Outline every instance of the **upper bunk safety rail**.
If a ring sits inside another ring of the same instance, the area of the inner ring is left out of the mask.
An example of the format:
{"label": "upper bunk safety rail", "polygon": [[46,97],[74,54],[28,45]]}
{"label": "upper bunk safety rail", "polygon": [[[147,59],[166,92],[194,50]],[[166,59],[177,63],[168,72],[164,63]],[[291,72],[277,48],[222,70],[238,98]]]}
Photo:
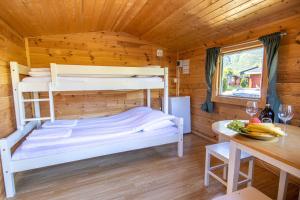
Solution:
{"label": "upper bunk safety rail", "polygon": [[[167,85],[168,79],[168,68],[162,68],[159,66],[135,67],[111,66],[100,66],[78,65],[69,65],[52,63],[50,64],[51,70],[51,86],[53,91],[74,91],[97,90],[126,90],[149,89],[163,89]],[[101,78],[96,81],[98,82],[90,81],[83,81],[79,79],[79,81],[74,80],[71,84],[62,84],[61,78],[65,77],[96,78]],[[154,78],[159,77],[162,79],[147,79],[147,82],[143,79],[136,79],[139,78]]]}
{"label": "upper bunk safety rail", "polygon": [[142,67],[131,67],[109,66],[93,66],[85,65],[87,66],[79,65],[66,65],[60,64],[52,63],[50,64],[51,68],[51,72],[52,82],[56,82],[57,81],[57,77],[62,76],[86,76],[97,77],[97,75],[102,76],[117,76],[115,77],[124,76],[164,76],[165,74],[165,70],[164,68],[160,68],[160,66]]}

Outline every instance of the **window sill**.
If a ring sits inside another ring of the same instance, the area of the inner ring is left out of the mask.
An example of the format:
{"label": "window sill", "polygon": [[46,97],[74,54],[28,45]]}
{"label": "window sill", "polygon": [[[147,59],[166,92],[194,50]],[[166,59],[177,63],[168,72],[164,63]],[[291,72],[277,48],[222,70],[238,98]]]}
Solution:
{"label": "window sill", "polygon": [[241,98],[237,97],[223,96],[213,96],[212,98],[212,102],[219,103],[235,105],[241,106],[245,106],[248,100],[249,101],[254,101],[258,102],[258,107],[260,108],[264,108],[266,103],[266,98],[262,97],[258,99],[250,98]]}

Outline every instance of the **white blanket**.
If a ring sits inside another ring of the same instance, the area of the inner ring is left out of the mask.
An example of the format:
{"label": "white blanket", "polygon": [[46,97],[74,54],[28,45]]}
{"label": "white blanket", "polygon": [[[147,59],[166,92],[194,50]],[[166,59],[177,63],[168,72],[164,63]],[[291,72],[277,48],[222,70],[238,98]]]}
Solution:
{"label": "white blanket", "polygon": [[148,107],[136,107],[124,112],[115,115],[109,116],[91,118],[75,120],[55,120],[52,124],[50,121],[46,121],[42,126],[44,128],[59,128],[68,127],[77,128],[82,127],[90,128],[94,126],[97,127],[108,127],[120,125],[125,125],[131,123],[131,122],[136,120],[153,111],[152,110],[152,109]]}
{"label": "white blanket", "polygon": [[149,125],[143,128],[143,131],[150,131],[160,129],[167,127],[175,126],[175,123],[169,120],[165,120],[159,123]]}
{"label": "white blanket", "polygon": [[70,137],[72,132],[72,129],[68,128],[60,128],[56,129],[37,129],[32,132],[26,139],[27,140],[39,141],[51,139],[57,139]]}
{"label": "white blanket", "polygon": [[[137,118],[136,117],[131,119],[130,123],[121,123],[117,120],[111,123],[110,120],[105,120],[106,122],[105,124],[103,120],[102,123],[94,124],[91,126],[85,126],[84,123],[80,126],[78,121],[78,124],[74,127],[72,127],[72,133],[70,137],[62,138],[57,138],[34,141],[32,140],[27,140],[23,142],[22,148],[26,149],[40,147],[55,145],[63,145],[76,144],[84,142],[95,141],[102,140],[110,138],[116,138],[122,136],[131,134],[136,133],[145,129],[150,128],[164,121],[169,121],[175,118],[173,116],[169,115],[162,113],[164,112],[158,111],[153,110],[145,114],[145,113]],[[122,113],[117,117],[122,120],[127,120],[120,116],[124,113]],[[166,124],[166,126],[170,126],[170,124]],[[111,126],[107,126],[108,123]],[[46,130],[48,129],[40,129],[42,130]],[[162,126],[158,128],[163,128]]]}
{"label": "white blanket", "polygon": [[149,139],[150,140],[154,138],[158,140],[163,138],[172,136],[172,135],[176,137],[177,133],[177,127],[168,127],[166,128],[159,129],[152,131],[144,131],[118,137],[104,140],[85,142],[74,144],[70,144],[56,145],[39,147],[35,148],[23,149],[22,147],[24,143],[19,146],[13,154],[12,157],[13,160],[18,160],[27,159],[46,156],[58,154],[68,152],[75,151],[79,149],[89,149],[96,148],[103,145],[113,144],[120,143],[126,143],[132,141],[143,139],[145,141]]}
{"label": "white blanket", "polygon": [[75,127],[78,121],[76,120],[55,120],[54,122],[48,121],[47,121],[41,126],[44,128],[60,128]]}

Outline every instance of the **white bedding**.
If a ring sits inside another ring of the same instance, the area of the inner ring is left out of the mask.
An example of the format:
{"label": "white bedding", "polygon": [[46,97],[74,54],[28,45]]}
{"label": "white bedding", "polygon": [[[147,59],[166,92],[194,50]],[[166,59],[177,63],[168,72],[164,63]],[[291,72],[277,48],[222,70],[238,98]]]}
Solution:
{"label": "white bedding", "polygon": [[[50,152],[56,152],[60,149],[66,149],[76,147],[83,145],[97,144],[108,141],[136,137],[149,137],[154,134],[173,134],[177,132],[177,129],[171,121],[175,117],[173,116],[164,114],[160,111],[152,110],[151,108],[143,107],[139,107],[113,116],[84,119],[78,119],[76,125],[67,128],[57,127],[58,124],[65,124],[58,121],[53,123],[46,122],[47,126],[39,130],[39,134],[43,134],[44,129],[46,134],[49,130],[53,130],[71,129],[72,131],[70,137],[52,138],[33,140],[26,139],[17,149],[13,156],[14,160],[24,159],[29,157],[36,156],[46,155]],[[56,128],[51,128],[52,124]]]}
{"label": "white bedding", "polygon": [[55,145],[43,147],[39,147],[30,149],[24,149],[20,148],[21,146],[15,151],[12,157],[12,160],[21,160],[25,159],[41,157],[49,155],[53,155],[65,152],[68,152],[80,149],[93,148],[101,145],[108,144],[113,144],[119,142],[126,142],[129,140],[131,141],[136,140],[141,138],[146,139],[150,139],[154,137],[166,137],[176,135],[178,131],[176,127],[166,127],[166,128],[149,131],[143,132],[144,131],[133,133],[134,134],[125,135],[120,137],[97,141],[92,141],[83,143],[64,145]]}
{"label": "white bedding", "polygon": [[122,125],[131,123],[131,122],[136,120],[153,111],[151,108],[147,107],[136,107],[124,112],[114,115],[102,117],[97,117],[84,119],[74,120],[58,120],[53,123],[49,122],[51,121],[47,121],[41,126],[44,128],[59,128],[74,127],[79,128],[79,127],[83,128],[86,127],[91,128],[92,126],[103,127],[109,127]]}
{"label": "white bedding", "polygon": [[[30,72],[29,70],[29,75],[32,77],[39,77],[50,78],[51,74],[50,68],[31,68]],[[119,75],[101,74],[96,74],[98,75],[93,75],[93,77],[102,78],[128,78],[133,77],[146,78],[150,78],[151,76],[140,75],[136,76],[128,75]],[[148,66],[149,69],[149,67],[156,68],[160,68],[160,66]],[[79,77],[86,77],[88,76],[83,74],[83,75]],[[89,77],[92,75],[88,75]],[[71,77],[72,75],[68,76]]]}
{"label": "white bedding", "polygon": [[41,126],[44,128],[70,128],[76,126],[78,122],[78,120],[57,120],[53,122],[49,121],[47,121]]}
{"label": "white bedding", "polygon": [[33,130],[31,134],[26,138],[26,140],[33,141],[42,141],[54,139],[58,139],[71,137],[72,131],[72,129],[70,128],[59,128],[55,129],[37,129]]}
{"label": "white bedding", "polygon": [[[164,80],[160,77],[133,77],[135,78],[127,77],[59,77],[58,76],[57,81],[62,82],[68,82],[87,83],[96,83],[102,80],[113,80],[117,81],[124,80],[122,81],[130,80],[134,79],[139,81],[152,82],[162,81]],[[22,82],[29,83],[34,83],[39,82],[47,83],[51,81],[51,77],[47,76],[36,76],[32,77],[24,77],[26,78],[22,79]]]}

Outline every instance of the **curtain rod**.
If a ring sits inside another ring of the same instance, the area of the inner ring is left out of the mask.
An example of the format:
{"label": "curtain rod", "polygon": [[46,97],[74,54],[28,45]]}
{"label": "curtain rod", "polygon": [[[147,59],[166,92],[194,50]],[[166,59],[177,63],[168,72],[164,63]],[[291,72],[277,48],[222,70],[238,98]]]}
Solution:
{"label": "curtain rod", "polygon": [[[249,41],[248,41],[236,44],[226,46],[220,47],[223,48],[229,48],[233,47],[247,44],[256,42],[259,40],[257,39]],[[281,34],[280,34],[282,37],[287,35],[287,33],[285,32],[281,32]]]}

